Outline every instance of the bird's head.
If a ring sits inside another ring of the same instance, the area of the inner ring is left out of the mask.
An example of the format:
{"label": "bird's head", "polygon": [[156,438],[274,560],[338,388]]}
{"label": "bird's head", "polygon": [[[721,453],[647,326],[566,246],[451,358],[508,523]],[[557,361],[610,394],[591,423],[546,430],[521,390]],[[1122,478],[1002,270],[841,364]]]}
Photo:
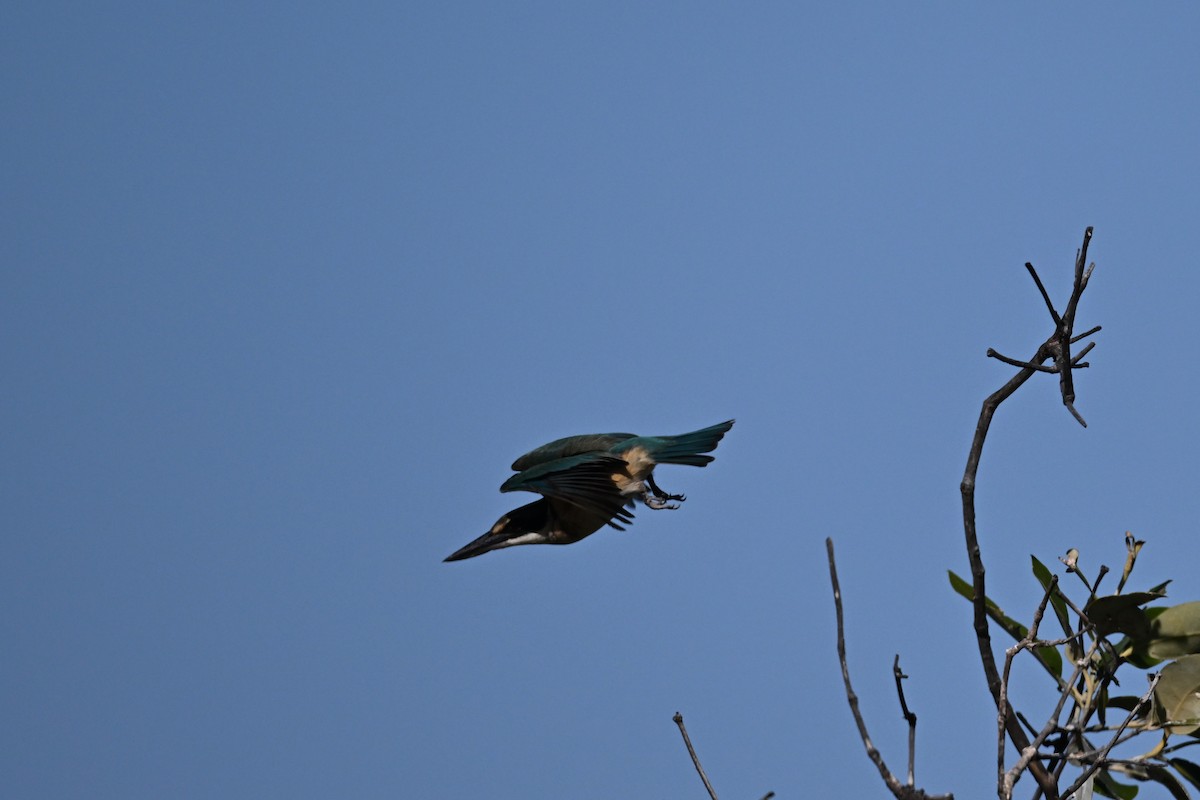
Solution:
{"label": "bird's head", "polygon": [[500,517],[488,532],[453,553],[443,560],[447,562],[467,559],[493,550],[517,545],[547,543],[548,537],[545,531],[550,509],[549,500],[542,498],[534,502],[513,510]]}

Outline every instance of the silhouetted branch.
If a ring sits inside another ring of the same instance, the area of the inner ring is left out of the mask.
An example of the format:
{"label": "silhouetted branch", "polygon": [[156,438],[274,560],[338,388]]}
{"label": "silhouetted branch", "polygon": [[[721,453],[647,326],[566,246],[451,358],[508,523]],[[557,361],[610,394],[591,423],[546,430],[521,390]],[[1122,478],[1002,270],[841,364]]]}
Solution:
{"label": "silhouetted branch", "polygon": [[1083,364],[1087,363],[1080,360],[1095,346],[1095,342],[1090,342],[1083,350],[1072,359],[1071,364],[1073,368],[1079,368]]}
{"label": "silhouetted branch", "polygon": [[[837,650],[847,698],[854,719],[868,756],[875,765],[888,788],[898,800],[953,800],[953,794],[929,795],[912,785],[912,732],[915,728],[915,714],[910,721],[910,764],[909,785],[904,785],[891,773],[871,739],[858,705],[858,698],[852,687],[846,654],[844,630],[844,614],[839,581],[837,574],[832,538],[826,538],[826,546],[835,606],[837,634]],[[898,688],[903,675],[898,669],[898,655],[894,667]],[[908,713],[901,691],[901,703],[908,718]]]}
{"label": "silhouetted branch", "polygon": [[1055,361],[1060,371],[1060,387],[1064,404],[1075,418],[1086,428],[1086,423],[1075,409],[1073,403],[1075,398],[1072,371],[1073,365],[1069,347],[1073,342],[1073,330],[1078,303],[1094,269],[1094,263],[1085,267],[1087,252],[1093,230],[1090,225],[1085,231],[1083,241],[1076,258],[1073,289],[1066,308],[1060,319],[1056,319],[1057,328],[1053,350]]}
{"label": "silhouetted branch", "polygon": [[1025,266],[1031,275],[1037,286],[1053,320],[1057,326],[1061,324],[1062,320],[1056,311],[1052,302],[1035,268],[1030,262],[1026,262]]}
{"label": "silhouetted branch", "polygon": [[1110,741],[1101,750],[1095,758],[1069,788],[1066,793],[1068,797],[1079,790],[1092,775],[1105,765],[1108,754],[1116,744],[1127,727],[1136,717],[1139,711],[1149,703],[1156,687],[1161,673],[1154,675],[1149,681],[1149,686],[1146,692],[1129,712],[1125,719],[1121,724]]}
{"label": "silhouetted branch", "polygon": [[[975,481],[983,446],[992,417],[1000,404],[1010,396],[1034,374],[1034,369],[1025,368],[984,401],[961,487],[966,543],[973,579],[973,607],[974,627],[980,656],[989,690],[1000,713],[1000,720],[1018,751],[1024,751],[1031,744],[1007,700],[1002,706],[1000,692],[1001,680],[992,650],[986,607],[985,572],[976,530],[974,500]],[[1057,783],[1041,764],[1035,762],[1030,764],[1030,771],[1049,800],[1058,800]],[[1035,355],[1034,362],[1040,362],[1049,357],[1044,344]]]}
{"label": "silhouetted branch", "polygon": [[708,792],[711,800],[718,800],[717,796],[703,769],[691,742],[685,726],[681,713],[676,712],[672,719],[678,726],[692,761]]}
{"label": "silhouetted branch", "polygon": [[[1081,614],[1080,629],[1068,636],[1053,640],[1038,640],[1037,634],[1048,603],[1058,590],[1058,576],[1053,576],[1039,605],[1032,624],[1026,636],[1015,645],[1007,649],[1001,685],[1000,723],[998,727],[998,769],[1000,776],[1000,797],[1006,800],[1012,797],[1013,787],[1021,775],[1039,755],[1039,750],[1055,731],[1061,731],[1060,719],[1068,698],[1075,697],[1079,703],[1074,687],[1102,642],[1101,638],[1096,638],[1086,654],[1074,660],[1074,669],[1066,681],[1059,679],[1060,695],[1055,707],[1042,729],[1036,733],[1029,746],[1022,750],[1016,763],[1010,770],[1004,770],[1005,742],[1005,728],[1003,716],[1008,707],[1007,694],[1011,666],[1016,656],[1022,651],[1042,647],[1057,647],[1075,641],[1094,628]],[[1033,727],[1022,718],[1031,731]],[[1056,780],[1061,770],[1055,773]],[[1058,593],[1064,600],[1065,595]]]}
{"label": "silhouetted branch", "polygon": [[[1076,338],[1072,332],[1079,300],[1090,278],[1092,267],[1083,268],[1093,229],[1088,227],[1076,259],[1073,289],[1064,313],[1058,315],[1039,276],[1031,263],[1026,264],[1055,324],[1055,330],[1028,361],[1022,362],[1002,356],[989,349],[988,354],[1012,365],[1020,367],[1020,371],[999,389],[984,400],[960,489],[962,495],[965,541],[973,579],[974,629],[987,684],[999,712],[999,719],[1016,749],[1024,754],[1030,746],[1030,740],[1008,702],[1001,694],[1001,678],[992,649],[986,607],[985,574],[976,528],[975,486],[983,446],[993,417],[999,406],[1038,371],[1058,372],[1063,403],[1074,417],[1086,428],[1086,423],[1075,409],[1072,370],[1077,368],[1070,355],[1070,344],[1099,330],[1099,326]],[[1035,759],[1029,762],[1029,770],[1048,800],[1056,800],[1059,796],[1056,779]],[[1055,367],[1049,370],[1040,365],[1052,359]]]}
{"label": "silhouetted branch", "polygon": [[896,684],[897,693],[903,715],[909,726],[908,745],[907,783],[910,787],[915,785],[914,773],[915,769],[915,740],[917,717],[915,713],[911,712],[907,706],[902,683],[908,676],[902,672],[899,662],[899,654],[896,654],[893,666],[893,672]]}
{"label": "silhouetted branch", "polygon": [[[997,766],[998,774],[1003,776],[999,795],[1004,800],[1012,796],[1012,786],[1020,772],[1005,772],[1007,716],[1011,710],[1007,695],[1011,666],[1016,655],[1021,651],[1032,648],[1037,638],[1038,629],[1047,607],[1058,585],[1058,576],[1052,576],[1026,635],[1021,641],[1007,650],[999,688],[998,708],[999,718],[997,729]],[[1061,690],[1059,713],[1075,679],[1074,675]],[[1024,749],[1022,757],[1026,764],[1036,752],[1036,745],[1032,743]]]}
{"label": "silhouetted branch", "polygon": [[1015,367],[1053,374],[1058,372],[1057,367],[1049,367],[1039,364],[1024,362],[1002,355],[990,347],[986,352],[987,356],[1001,361]]}

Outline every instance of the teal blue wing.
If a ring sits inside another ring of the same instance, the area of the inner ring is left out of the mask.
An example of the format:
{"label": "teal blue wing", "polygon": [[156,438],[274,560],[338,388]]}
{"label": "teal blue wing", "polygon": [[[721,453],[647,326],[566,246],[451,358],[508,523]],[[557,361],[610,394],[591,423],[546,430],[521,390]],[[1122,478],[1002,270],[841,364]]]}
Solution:
{"label": "teal blue wing", "polygon": [[569,503],[587,511],[626,523],[632,521],[633,515],[626,507],[628,499],[622,496],[613,478],[613,474],[625,474],[626,462],[620,457],[591,452],[547,461],[520,472],[503,483],[501,492],[529,491]]}
{"label": "teal blue wing", "polygon": [[622,441],[635,438],[635,434],[625,433],[608,433],[602,434],[578,435],[559,439],[539,447],[521,456],[513,462],[512,469],[518,472],[556,460],[589,453],[603,453]]}

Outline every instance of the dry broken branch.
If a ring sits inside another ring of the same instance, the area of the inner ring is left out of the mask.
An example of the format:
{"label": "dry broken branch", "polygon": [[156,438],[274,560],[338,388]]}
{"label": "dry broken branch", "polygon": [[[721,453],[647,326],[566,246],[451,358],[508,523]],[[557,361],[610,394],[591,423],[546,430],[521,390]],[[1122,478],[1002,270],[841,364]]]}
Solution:
{"label": "dry broken branch", "polygon": [[[913,752],[916,715],[910,715],[900,689],[901,703],[910,725],[909,780],[907,784],[903,784],[891,773],[871,739],[858,704],[858,698],[852,687],[846,654],[844,630],[844,613],[832,539],[827,537],[826,546],[835,606],[837,633],[837,650],[847,699],[860,736],[869,758],[875,765],[888,788],[898,800],[953,800],[953,794],[929,795],[913,785]],[[898,655],[893,667],[898,689],[903,676],[899,669]]]}
{"label": "dry broken branch", "polygon": [[[1093,231],[1089,225],[1076,258],[1072,293],[1062,314],[1057,312],[1037,272],[1031,263],[1026,264],[1056,326],[1052,335],[1042,343],[1027,362],[1004,357],[989,348],[988,355],[1020,368],[1019,372],[994,393],[984,400],[961,484],[965,540],[973,581],[974,626],[979,652],[987,683],[999,713],[998,719],[1009,739],[1020,753],[1028,752],[1032,744],[1002,692],[1002,680],[992,648],[986,606],[985,573],[976,527],[975,484],[983,447],[993,417],[999,406],[1037,372],[1058,372],[1064,406],[1086,428],[1086,423],[1074,407],[1075,396],[1072,371],[1080,365],[1071,356],[1070,345],[1099,330],[1098,326],[1076,337],[1073,331],[1079,301],[1089,281],[1094,265],[1085,266],[1087,251]],[[1030,759],[1027,768],[1048,800],[1059,800],[1057,780],[1037,759]],[[1053,367],[1043,367],[1045,361],[1053,361]],[[1005,780],[1002,768],[997,780]]]}

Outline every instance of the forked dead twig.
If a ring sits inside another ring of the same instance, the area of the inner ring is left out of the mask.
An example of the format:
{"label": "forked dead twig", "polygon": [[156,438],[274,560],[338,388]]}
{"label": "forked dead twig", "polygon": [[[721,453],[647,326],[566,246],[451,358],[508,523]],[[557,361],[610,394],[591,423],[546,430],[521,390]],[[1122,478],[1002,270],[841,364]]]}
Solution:
{"label": "forked dead twig", "polygon": [[[1075,396],[1072,372],[1083,364],[1071,356],[1070,345],[1100,330],[1099,325],[1077,336],[1073,332],[1078,305],[1095,265],[1086,265],[1087,250],[1094,229],[1088,226],[1076,258],[1072,293],[1062,314],[1057,312],[1039,276],[1031,263],[1025,264],[1048,309],[1055,326],[1054,331],[1027,362],[1002,356],[989,348],[988,355],[1021,369],[999,389],[984,400],[961,484],[965,540],[973,581],[974,626],[979,652],[987,683],[999,713],[999,721],[1018,752],[1027,753],[1032,743],[1002,691],[1002,680],[992,648],[986,607],[985,572],[976,528],[975,485],[983,447],[993,417],[999,406],[1037,372],[1058,373],[1064,406],[1086,428],[1086,423],[1074,407]],[[1028,769],[1047,800],[1059,800],[1057,780],[1037,759],[1028,762]],[[1003,782],[1005,771],[1001,769],[997,779]],[[1043,367],[1045,361],[1053,361],[1053,367]],[[1079,355],[1083,355],[1091,348],[1085,348]]]}
{"label": "forked dead twig", "polygon": [[[1080,360],[1095,344],[1090,342],[1075,358],[1071,356],[1071,345],[1101,330],[1100,325],[1076,336],[1073,331],[1078,303],[1096,265],[1086,263],[1087,252],[1093,230],[1090,226],[1086,229],[1082,245],[1078,252],[1075,264],[1073,290],[1064,312],[1060,315],[1056,310],[1034,266],[1028,261],[1025,265],[1037,287],[1047,307],[1055,326],[1055,332],[1039,349],[1033,358],[1026,362],[1004,356],[992,349],[988,348],[987,355],[1024,370],[1058,373],[1060,381],[1060,390],[1064,405],[1080,424],[1086,427],[1086,423],[1074,406],[1075,396],[1072,370],[1088,366]],[[1048,367],[1043,365],[1045,360],[1053,360],[1054,366]]]}
{"label": "forked dead twig", "polygon": [[[913,786],[913,753],[916,716],[909,713],[900,689],[901,703],[910,725],[909,784],[903,784],[891,773],[871,739],[859,707],[858,698],[852,687],[846,653],[844,629],[844,613],[832,539],[827,537],[826,546],[835,606],[837,633],[837,650],[847,699],[860,736],[869,758],[875,765],[888,788],[898,800],[953,800],[953,794],[930,795]],[[898,655],[893,667],[898,689],[904,675],[899,671]]]}

